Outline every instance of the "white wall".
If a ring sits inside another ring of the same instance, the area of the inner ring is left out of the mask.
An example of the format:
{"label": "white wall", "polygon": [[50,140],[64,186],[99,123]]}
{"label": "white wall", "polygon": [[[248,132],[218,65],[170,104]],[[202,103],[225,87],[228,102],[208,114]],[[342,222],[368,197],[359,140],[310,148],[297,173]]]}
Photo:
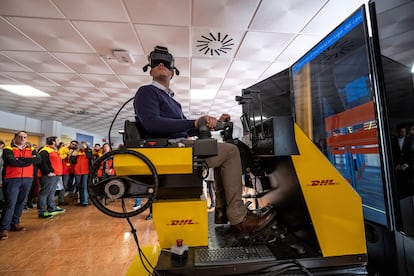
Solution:
{"label": "white wall", "polygon": [[76,133],[80,133],[94,137],[94,143],[98,143],[103,144],[103,139],[107,138],[84,130],[78,129],[73,128],[65,126],[60,122],[56,121],[44,121],[27,117],[26,116],[18,115],[12,113],[6,112],[0,110],[0,129],[9,130],[13,132],[20,130],[24,130],[30,133],[38,134],[43,135],[42,140],[42,145],[45,141],[45,138],[49,136],[56,136],[60,137],[63,136],[68,137],[72,139],[76,139]]}

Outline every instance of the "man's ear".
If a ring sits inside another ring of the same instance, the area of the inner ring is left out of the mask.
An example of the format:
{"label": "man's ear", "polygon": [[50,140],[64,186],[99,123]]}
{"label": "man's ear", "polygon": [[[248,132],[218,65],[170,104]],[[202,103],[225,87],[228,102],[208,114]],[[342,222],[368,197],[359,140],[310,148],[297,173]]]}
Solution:
{"label": "man's ear", "polygon": [[172,79],[174,75],[174,70],[170,70],[171,72],[171,78],[169,79]]}

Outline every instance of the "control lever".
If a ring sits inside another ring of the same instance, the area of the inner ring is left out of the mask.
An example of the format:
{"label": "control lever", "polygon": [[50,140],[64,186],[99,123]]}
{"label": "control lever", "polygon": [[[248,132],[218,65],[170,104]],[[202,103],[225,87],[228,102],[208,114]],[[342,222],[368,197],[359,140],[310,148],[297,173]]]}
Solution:
{"label": "control lever", "polygon": [[[198,119],[198,123],[199,139],[202,139],[211,138],[211,133],[209,128],[207,125],[206,119],[203,117]],[[217,123],[214,129],[215,131],[224,130],[228,129],[229,127],[232,131],[233,127],[233,123],[231,122],[217,121]]]}
{"label": "control lever", "polygon": [[198,128],[199,136],[198,134],[199,139],[206,139],[211,138],[211,133],[209,127],[207,125],[206,119],[203,117],[202,117],[198,119]]}

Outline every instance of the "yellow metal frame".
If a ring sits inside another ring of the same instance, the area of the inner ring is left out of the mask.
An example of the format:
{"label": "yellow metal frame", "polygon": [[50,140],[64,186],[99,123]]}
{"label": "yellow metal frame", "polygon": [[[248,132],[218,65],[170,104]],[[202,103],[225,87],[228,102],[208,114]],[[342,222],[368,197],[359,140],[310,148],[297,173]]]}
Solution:
{"label": "yellow metal frame", "polygon": [[[158,174],[191,174],[193,171],[193,159],[192,148],[129,148],[129,150],[134,150],[144,155],[152,162],[156,169]],[[149,175],[151,172],[146,164],[140,159],[130,154],[118,154],[114,156],[114,168],[116,172],[116,175]]]}
{"label": "yellow metal frame", "polygon": [[295,123],[295,133],[297,144],[299,148],[300,155],[292,156],[292,159],[315,231],[324,257],[359,254],[367,254],[364,226],[364,223],[361,198],[347,181],[337,170],[321,152],[302,130]]}

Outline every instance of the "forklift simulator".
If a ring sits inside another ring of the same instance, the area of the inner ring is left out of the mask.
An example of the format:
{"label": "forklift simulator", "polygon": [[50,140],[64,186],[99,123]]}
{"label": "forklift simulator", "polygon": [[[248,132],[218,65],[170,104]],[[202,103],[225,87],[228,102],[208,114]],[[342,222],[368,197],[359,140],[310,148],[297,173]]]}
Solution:
{"label": "forklift simulator", "polygon": [[[217,140],[212,137],[207,125],[199,123],[198,138],[191,145],[184,143],[171,143],[166,139],[142,139],[139,128],[135,122],[126,121],[123,134],[124,146],[103,155],[92,165],[88,179],[88,188],[91,200],[98,209],[109,216],[127,219],[138,244],[136,233],[129,219],[150,209],[157,234],[159,244],[145,247],[138,246],[138,257],[127,275],[366,275],[367,256],[361,200],[359,196],[319,149],[294,122],[292,115],[283,115],[262,118],[252,125],[242,119],[247,130],[241,139],[233,138],[233,122],[219,122],[216,130],[221,131],[223,142],[235,144],[239,148],[243,170],[251,172],[261,184],[262,190],[245,195],[246,205],[249,212],[267,212],[270,208],[276,210],[277,216],[267,227],[244,236],[235,235],[229,224],[215,224],[213,214],[208,212],[206,200],[203,196],[203,172],[209,169],[204,159],[217,154]],[[116,175],[103,179],[98,171],[109,162],[113,165]],[[247,101],[250,93],[261,93],[256,91],[243,91],[242,96],[235,99],[241,104]],[[135,211],[128,202],[141,197],[143,204]],[[165,47],[156,57],[171,60]],[[258,114],[245,114],[249,119]],[[109,199],[111,203],[107,205],[105,199]]]}

